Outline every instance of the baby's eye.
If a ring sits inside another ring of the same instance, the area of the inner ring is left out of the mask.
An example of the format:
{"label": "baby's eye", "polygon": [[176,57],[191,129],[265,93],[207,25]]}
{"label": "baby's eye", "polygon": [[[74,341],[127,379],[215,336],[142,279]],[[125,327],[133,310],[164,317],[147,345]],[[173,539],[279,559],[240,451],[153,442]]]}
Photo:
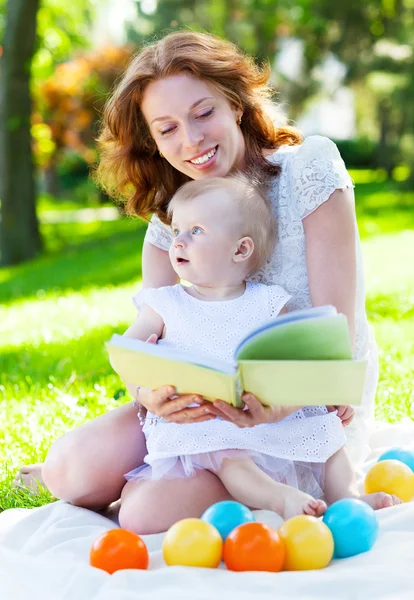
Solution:
{"label": "baby's eye", "polygon": [[172,230],[173,237],[177,237],[179,234],[179,230],[176,228]]}
{"label": "baby's eye", "polygon": [[192,234],[196,235],[202,232],[202,229],[200,227],[196,226],[192,228]]}

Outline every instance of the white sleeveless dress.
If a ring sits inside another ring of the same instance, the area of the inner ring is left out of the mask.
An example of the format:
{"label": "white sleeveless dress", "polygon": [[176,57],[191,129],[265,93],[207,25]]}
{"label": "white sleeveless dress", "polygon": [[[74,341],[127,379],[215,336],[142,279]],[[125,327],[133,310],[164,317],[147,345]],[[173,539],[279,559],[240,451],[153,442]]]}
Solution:
{"label": "white sleeveless dress", "polygon": [[[233,424],[219,418],[201,423],[189,424],[170,423],[148,412],[143,429],[146,438],[148,453],[144,460],[145,464],[125,475],[128,480],[171,478],[194,475],[196,469],[208,469],[214,472],[219,469],[223,458],[251,457],[255,463],[275,480],[294,486],[317,497],[322,497],[324,466],[325,461],[345,444],[345,436],[341,422],[334,412],[329,414],[325,406],[303,408],[279,423],[268,423],[242,429]],[[154,289],[144,289],[134,296],[133,300],[138,309],[143,304],[147,304],[162,316],[167,334],[158,344],[232,361],[235,349],[244,336],[252,330],[277,315],[290,298],[286,291],[278,285],[269,286],[254,282],[248,282],[243,295],[230,301],[201,301],[189,295],[181,284]]]}
{"label": "white sleeveless dress", "polygon": [[[354,186],[335,144],[327,138],[319,136],[310,136],[299,146],[281,146],[268,160],[281,166],[281,174],[275,178],[270,193],[270,198],[278,223],[278,240],[274,251],[268,262],[252,279],[270,285],[277,282],[292,296],[287,305],[288,310],[295,310],[311,306],[307,274],[304,230],[302,221],[330,197],[335,190]],[[374,404],[378,375],[376,344],[366,318],[364,276],[359,238],[356,241],[357,261],[356,324],[356,336],[354,352],[354,359],[367,360],[368,365],[362,406],[356,407],[354,420],[346,429],[347,447],[355,464],[362,464],[369,453],[368,439],[370,426],[373,419]],[[164,250],[169,250],[172,238],[170,228],[161,223],[157,217],[153,217],[144,240]]]}

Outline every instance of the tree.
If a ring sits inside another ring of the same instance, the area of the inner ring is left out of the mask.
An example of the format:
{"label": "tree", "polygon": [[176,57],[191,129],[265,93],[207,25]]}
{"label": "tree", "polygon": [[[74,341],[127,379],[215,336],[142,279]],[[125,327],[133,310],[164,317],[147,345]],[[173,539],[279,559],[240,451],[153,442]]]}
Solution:
{"label": "tree", "polygon": [[16,264],[35,256],[41,247],[39,232],[35,209],[35,191],[32,160],[32,147],[35,142],[31,136],[31,94],[53,71],[57,63],[66,60],[74,48],[85,47],[89,44],[89,26],[93,17],[95,3],[90,0],[72,0],[68,3],[60,0],[9,0],[5,10],[6,0],[0,0],[0,36],[4,35],[3,44],[3,57],[0,64],[1,71],[0,112],[0,194],[1,208],[0,239],[1,261],[3,265]]}
{"label": "tree", "polygon": [[1,264],[6,265],[15,264],[34,257],[41,250],[41,244],[35,208],[35,190],[30,127],[31,108],[30,89],[30,67],[35,50],[36,32],[36,17],[39,6],[39,0],[9,0],[7,7],[7,24],[4,36],[0,96],[0,185],[1,211],[0,232]]}

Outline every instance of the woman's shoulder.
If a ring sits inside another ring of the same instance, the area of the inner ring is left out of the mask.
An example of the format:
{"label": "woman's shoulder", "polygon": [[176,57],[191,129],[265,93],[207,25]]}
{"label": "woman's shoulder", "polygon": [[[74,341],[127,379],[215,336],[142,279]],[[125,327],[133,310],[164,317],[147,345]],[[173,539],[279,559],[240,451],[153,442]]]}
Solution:
{"label": "woman's shoulder", "polygon": [[311,160],[316,158],[320,158],[325,160],[340,159],[340,155],[337,147],[335,143],[327,137],[318,135],[313,135],[304,139],[302,143],[292,146],[284,145],[280,147],[271,154],[267,155],[267,160],[273,163],[282,165],[284,163],[298,160],[303,161]]}
{"label": "woman's shoulder", "polygon": [[291,208],[288,217],[292,220],[302,219],[327,200],[335,190],[353,187],[353,183],[335,143],[328,138],[323,136],[316,135],[305,138],[301,145],[280,147],[271,157],[275,163],[280,165],[281,170],[279,176],[275,178],[272,197],[275,204]]}

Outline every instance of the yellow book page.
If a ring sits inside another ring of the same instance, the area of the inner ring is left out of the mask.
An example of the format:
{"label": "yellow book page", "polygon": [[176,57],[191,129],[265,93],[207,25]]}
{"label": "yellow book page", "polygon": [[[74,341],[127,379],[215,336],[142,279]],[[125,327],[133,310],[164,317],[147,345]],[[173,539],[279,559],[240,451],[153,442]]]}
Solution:
{"label": "yellow book page", "polygon": [[203,395],[207,400],[214,400],[219,398],[235,406],[240,404],[236,390],[237,375],[230,375],[200,366],[159,357],[144,353],[141,353],[107,343],[107,349],[110,356],[111,364],[114,369],[126,383],[130,383],[151,389],[155,389],[164,385],[174,385],[179,394],[191,393]]}
{"label": "yellow book page", "polygon": [[244,390],[252,393],[265,405],[339,405],[343,404],[360,405],[363,397],[366,366],[366,362],[350,360],[312,361],[299,360],[301,361],[240,361],[241,382]]}

